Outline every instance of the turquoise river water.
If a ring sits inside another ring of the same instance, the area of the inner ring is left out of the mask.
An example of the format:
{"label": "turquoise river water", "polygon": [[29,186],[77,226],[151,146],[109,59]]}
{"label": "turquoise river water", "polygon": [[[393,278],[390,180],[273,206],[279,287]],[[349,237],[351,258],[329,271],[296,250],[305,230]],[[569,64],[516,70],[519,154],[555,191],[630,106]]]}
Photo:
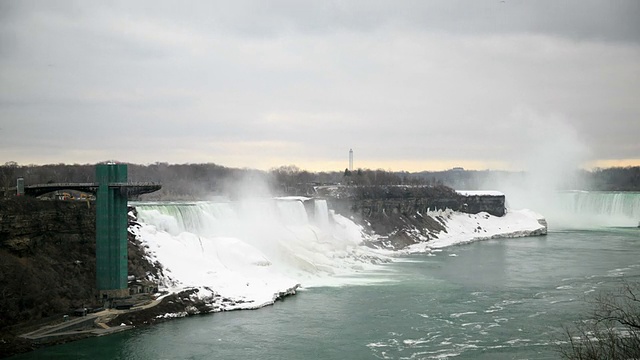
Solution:
{"label": "turquoise river water", "polygon": [[586,301],[601,291],[614,287],[622,280],[640,281],[640,228],[610,228],[591,231],[555,231],[544,237],[490,240],[445,249],[435,256],[413,255],[387,265],[387,273],[375,275],[389,281],[365,285],[306,289],[274,305],[257,310],[220,313],[175,320],[110,336],[87,339],[17,356],[11,359],[344,359],[558,359],[555,342],[563,339],[562,326],[588,316],[589,305]]}

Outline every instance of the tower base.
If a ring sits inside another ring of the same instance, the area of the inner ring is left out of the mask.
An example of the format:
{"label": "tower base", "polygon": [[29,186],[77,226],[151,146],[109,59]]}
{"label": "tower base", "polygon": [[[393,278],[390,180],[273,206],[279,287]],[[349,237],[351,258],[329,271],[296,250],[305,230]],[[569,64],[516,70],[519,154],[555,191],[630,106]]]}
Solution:
{"label": "tower base", "polygon": [[124,289],[100,290],[98,291],[98,295],[100,299],[111,299],[124,298],[129,296],[130,295],[128,287]]}

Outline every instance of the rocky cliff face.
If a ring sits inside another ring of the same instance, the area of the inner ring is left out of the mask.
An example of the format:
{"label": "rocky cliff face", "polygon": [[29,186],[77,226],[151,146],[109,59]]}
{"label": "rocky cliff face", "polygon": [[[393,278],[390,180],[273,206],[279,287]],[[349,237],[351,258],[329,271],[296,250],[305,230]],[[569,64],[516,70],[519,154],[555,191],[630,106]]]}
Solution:
{"label": "rocky cliff face", "polygon": [[448,187],[441,185],[437,186],[324,186],[316,188],[316,196],[325,197],[338,207],[342,209],[349,209],[356,213],[371,214],[384,211],[395,211],[406,214],[418,212],[425,213],[428,209],[435,210],[449,209],[462,212],[474,214],[485,212],[495,216],[503,216],[505,212],[505,197],[496,193],[463,195]]}
{"label": "rocky cliff face", "polygon": [[20,197],[0,201],[0,290],[0,328],[18,323],[47,317],[67,311],[72,307],[79,307],[92,301],[95,279],[95,214],[92,207],[88,207],[87,203],[54,201],[40,201],[32,198]]}
{"label": "rocky cliff face", "polygon": [[337,192],[325,193],[330,208],[343,215],[354,218],[357,222],[367,225],[370,230],[383,237],[374,245],[389,248],[400,249],[415,243],[432,239],[434,235],[446,230],[440,218],[426,215],[429,211],[451,209],[457,211],[474,214],[485,212],[495,216],[503,216],[505,212],[505,200],[504,195],[480,195],[464,196],[445,186],[425,187],[396,187],[363,187],[352,189],[343,189]]}
{"label": "rocky cliff face", "polygon": [[[96,271],[95,244],[95,204],[81,201],[47,201],[26,197],[15,197],[0,200],[0,333],[13,325],[61,315],[75,308],[86,306],[98,305],[95,293]],[[147,273],[156,271],[152,264],[147,262],[138,243],[130,235],[129,248],[129,274],[144,278]]]}
{"label": "rocky cliff face", "polygon": [[486,212],[492,215],[501,217],[505,215],[506,208],[505,207],[505,195],[469,195],[467,196],[462,196],[462,203],[460,211],[471,214],[476,214],[482,212]]}
{"label": "rocky cliff face", "polygon": [[0,249],[6,250],[15,255],[24,257],[34,253],[49,243],[64,243],[68,245],[79,243],[88,243],[95,239],[95,210],[91,203],[67,201],[40,201],[32,198],[22,197],[17,197],[2,201],[0,211]]}

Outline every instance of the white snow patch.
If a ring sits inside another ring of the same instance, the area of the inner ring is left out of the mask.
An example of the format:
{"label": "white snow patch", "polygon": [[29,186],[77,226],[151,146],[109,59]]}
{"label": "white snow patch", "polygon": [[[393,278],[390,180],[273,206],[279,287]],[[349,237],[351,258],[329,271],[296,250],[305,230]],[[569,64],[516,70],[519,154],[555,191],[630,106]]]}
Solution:
{"label": "white snow patch", "polygon": [[505,196],[505,194],[501,192],[497,191],[487,190],[457,190],[456,192],[461,195],[466,196]]}
{"label": "white snow patch", "polygon": [[[447,230],[438,234],[438,238],[427,242],[428,246],[434,251],[440,248],[482,240],[497,238],[508,238],[529,236],[546,231],[546,227],[539,222],[544,219],[541,215],[529,210],[508,210],[503,217],[496,217],[484,212],[473,214],[460,213],[449,210],[439,211],[430,211],[427,215],[441,220]],[[406,251],[412,253],[423,252],[425,246],[422,242],[409,247]]]}

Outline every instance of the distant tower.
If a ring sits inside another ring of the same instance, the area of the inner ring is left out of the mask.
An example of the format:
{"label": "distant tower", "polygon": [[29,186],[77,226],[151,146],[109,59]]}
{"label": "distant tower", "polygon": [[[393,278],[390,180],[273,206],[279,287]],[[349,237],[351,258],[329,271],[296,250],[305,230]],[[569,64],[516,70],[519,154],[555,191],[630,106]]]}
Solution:
{"label": "distant tower", "polygon": [[22,177],[18,177],[20,178],[17,178],[17,184],[16,188],[17,192],[16,195],[18,196],[22,196],[25,194],[24,185],[24,180]]}
{"label": "distant tower", "polygon": [[353,170],[353,151],[351,148],[349,151],[349,171],[352,172]]}

